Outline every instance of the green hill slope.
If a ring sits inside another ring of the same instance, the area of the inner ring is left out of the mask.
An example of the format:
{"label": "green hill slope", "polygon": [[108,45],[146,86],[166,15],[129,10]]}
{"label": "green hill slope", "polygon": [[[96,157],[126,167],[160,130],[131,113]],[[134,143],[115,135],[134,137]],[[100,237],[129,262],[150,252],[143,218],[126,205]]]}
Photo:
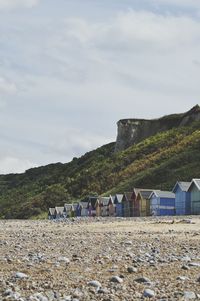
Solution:
{"label": "green hill slope", "polygon": [[168,131],[160,133],[145,140],[119,153],[114,153],[114,143],[111,143],[86,154],[79,158],[74,158],[69,164],[53,164],[43,167],[31,169],[23,174],[0,176],[0,218],[27,218],[38,215],[47,210],[49,206],[61,205],[68,202],[79,200],[92,193],[104,194],[129,191],[135,187],[171,189],[177,180],[183,180],[188,181],[195,177],[200,177],[200,122],[195,122],[188,126],[174,128]]}

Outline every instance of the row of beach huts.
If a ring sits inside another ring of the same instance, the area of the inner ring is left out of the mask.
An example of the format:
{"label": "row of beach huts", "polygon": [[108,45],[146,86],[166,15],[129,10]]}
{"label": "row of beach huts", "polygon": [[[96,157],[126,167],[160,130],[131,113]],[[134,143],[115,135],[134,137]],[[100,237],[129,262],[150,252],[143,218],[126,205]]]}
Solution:
{"label": "row of beach huts", "polygon": [[49,214],[48,212],[49,219],[70,218],[68,217],[100,216],[104,217],[108,216],[125,217],[134,217],[157,216],[191,215],[196,215],[200,214],[200,179],[194,179],[190,182],[177,182],[172,190],[173,191],[167,191],[148,189],[144,189],[134,188],[133,191],[122,194],[110,195],[109,197],[95,196],[90,196],[84,201],[71,204],[66,204],[61,207],[49,208]]}

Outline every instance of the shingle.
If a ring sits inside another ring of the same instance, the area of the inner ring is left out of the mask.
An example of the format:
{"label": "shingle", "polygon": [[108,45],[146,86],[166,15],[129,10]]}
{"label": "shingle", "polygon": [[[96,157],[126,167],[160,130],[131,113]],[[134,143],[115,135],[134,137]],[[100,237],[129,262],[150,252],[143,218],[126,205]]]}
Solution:
{"label": "shingle", "polygon": [[64,206],[67,211],[70,210],[71,210],[72,204],[65,204]]}
{"label": "shingle", "polygon": [[149,198],[153,191],[154,190],[141,190],[140,193],[144,199],[145,199]]}
{"label": "shingle", "polygon": [[107,206],[110,198],[108,197],[101,197],[99,198],[100,204],[102,204],[103,206]]}
{"label": "shingle", "polygon": [[82,209],[88,209],[88,203],[86,202],[80,202],[80,207],[81,205]]}
{"label": "shingle", "polygon": [[117,202],[120,203],[121,203],[123,196],[123,194],[116,194],[115,199],[117,199]]}
{"label": "shingle", "polygon": [[197,190],[200,190],[200,179],[193,179],[188,189],[189,192],[191,188],[193,185],[197,185],[195,186],[199,189]]}
{"label": "shingle", "polygon": [[54,215],[55,213],[55,208],[49,208],[49,211],[50,215]]}
{"label": "shingle", "polygon": [[200,190],[200,179],[193,179],[193,180],[195,183],[198,189]]}
{"label": "shingle", "polygon": [[188,191],[189,187],[191,183],[192,182],[178,182],[182,191],[186,191],[184,192]]}
{"label": "shingle", "polygon": [[155,195],[161,198],[175,198],[175,194],[173,192],[167,191],[163,191],[159,190],[161,191],[154,191]]}
{"label": "shingle", "polygon": [[55,207],[56,212],[62,214],[63,214],[64,210],[64,206],[62,207]]}
{"label": "shingle", "polygon": [[172,191],[175,192],[176,190],[177,184],[183,192],[187,192],[191,184],[191,182],[184,182],[181,181],[177,182]]}
{"label": "shingle", "polygon": [[133,193],[131,192],[125,192],[124,195],[127,201],[128,199],[128,201],[131,200],[132,196]]}
{"label": "shingle", "polygon": [[94,211],[95,209],[95,205],[98,198],[99,197],[95,197],[91,196],[93,197],[89,197],[88,206],[90,203]]}

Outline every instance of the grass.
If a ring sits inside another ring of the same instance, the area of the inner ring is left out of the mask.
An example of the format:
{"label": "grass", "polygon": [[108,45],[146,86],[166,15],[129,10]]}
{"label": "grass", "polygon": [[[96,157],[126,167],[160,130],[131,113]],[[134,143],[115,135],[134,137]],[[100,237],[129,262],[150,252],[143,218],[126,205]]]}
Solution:
{"label": "grass", "polygon": [[0,176],[0,218],[46,218],[46,213],[49,207],[62,205],[66,203],[83,199],[90,194],[107,194],[121,193],[132,190],[134,187],[155,188],[171,190],[177,180],[188,181],[195,177],[200,177],[200,122],[195,122],[189,126],[181,127],[160,133],[145,140],[119,153],[114,153],[114,148],[115,144],[111,143],[86,154],[79,158],[74,158],[70,163],[64,164],[53,164],[38,168],[31,169],[23,174]]}

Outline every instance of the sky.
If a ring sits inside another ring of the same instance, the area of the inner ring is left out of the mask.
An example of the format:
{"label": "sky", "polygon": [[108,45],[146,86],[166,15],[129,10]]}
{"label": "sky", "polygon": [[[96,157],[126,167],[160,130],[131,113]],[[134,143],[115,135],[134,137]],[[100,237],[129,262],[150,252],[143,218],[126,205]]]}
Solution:
{"label": "sky", "polygon": [[117,120],[125,118],[155,118],[172,113],[184,112],[200,102],[200,0],[51,0],[0,0],[0,174],[25,172],[29,168],[57,162],[66,162],[104,144],[115,141],[117,133]]}

